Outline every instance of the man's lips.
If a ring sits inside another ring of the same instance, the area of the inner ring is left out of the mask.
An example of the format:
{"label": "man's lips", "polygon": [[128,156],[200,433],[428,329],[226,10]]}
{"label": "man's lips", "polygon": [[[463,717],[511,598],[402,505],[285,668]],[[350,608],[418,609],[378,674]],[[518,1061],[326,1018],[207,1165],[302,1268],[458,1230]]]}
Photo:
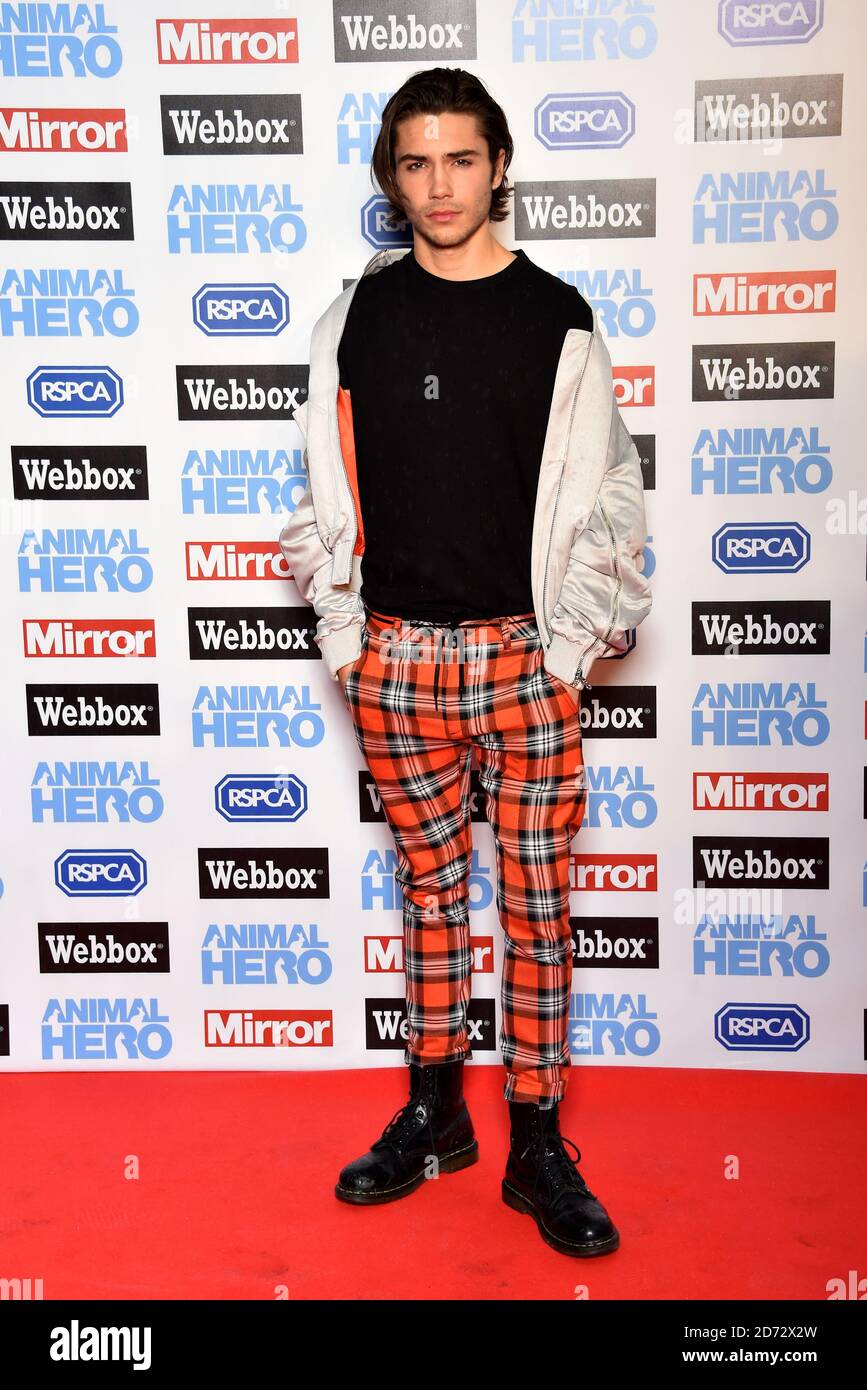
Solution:
{"label": "man's lips", "polygon": [[456,210],[436,210],[428,214],[428,216],[436,219],[445,220],[446,218],[458,215]]}

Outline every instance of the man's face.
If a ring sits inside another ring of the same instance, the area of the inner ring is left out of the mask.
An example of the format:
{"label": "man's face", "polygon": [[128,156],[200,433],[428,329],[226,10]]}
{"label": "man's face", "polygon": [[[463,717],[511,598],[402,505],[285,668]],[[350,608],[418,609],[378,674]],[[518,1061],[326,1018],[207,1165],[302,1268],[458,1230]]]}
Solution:
{"label": "man's face", "polygon": [[488,219],[493,188],[501,183],[505,151],[500,151],[493,171],[489,157],[487,143],[479,132],[475,116],[443,112],[439,115],[421,115],[401,120],[395,131],[395,176],[407,217],[417,234],[438,247],[456,246],[467,240]]}

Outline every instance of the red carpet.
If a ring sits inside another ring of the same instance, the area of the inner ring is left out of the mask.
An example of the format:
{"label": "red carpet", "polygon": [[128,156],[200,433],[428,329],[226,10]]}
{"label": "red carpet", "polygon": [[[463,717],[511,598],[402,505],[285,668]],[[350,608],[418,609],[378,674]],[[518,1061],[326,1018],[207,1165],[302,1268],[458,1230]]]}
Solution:
{"label": "red carpet", "polygon": [[[466,1090],[481,1150],[478,1165],[424,1184],[414,1195],[377,1209],[356,1209],[336,1201],[331,1190],[340,1166],[365,1150],[407,1095],[406,1068],[338,1073],[4,1073],[0,1082],[4,1193],[0,1210],[0,1278],[43,1279],[43,1298],[273,1299],[282,1284],[291,1299],[574,1299],[584,1286],[592,1299],[826,1299],[828,1279],[867,1275],[867,1225],[863,1188],[867,1144],[864,1077],[852,1076],[574,1066],[560,1129],[580,1147],[584,1177],[608,1208],[621,1233],[620,1251],[597,1259],[569,1258],[544,1245],[532,1220],[505,1207],[498,1192],[508,1143],[502,1069],[467,1065]],[[132,1155],[141,1167],[137,1181],[123,1176]],[[739,1179],[725,1179],[732,1155],[740,1162]]]}

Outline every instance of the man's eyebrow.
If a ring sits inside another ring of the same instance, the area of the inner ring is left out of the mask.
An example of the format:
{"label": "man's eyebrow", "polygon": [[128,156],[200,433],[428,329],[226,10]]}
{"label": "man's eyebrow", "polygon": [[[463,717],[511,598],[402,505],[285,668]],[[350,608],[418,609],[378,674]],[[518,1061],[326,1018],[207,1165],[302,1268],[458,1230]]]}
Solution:
{"label": "man's eyebrow", "polygon": [[[470,148],[446,153],[445,157],[450,158],[465,157],[463,156],[479,154],[479,150],[475,148]],[[416,154],[408,153],[400,156],[397,162],[412,161],[427,158],[427,154]]]}

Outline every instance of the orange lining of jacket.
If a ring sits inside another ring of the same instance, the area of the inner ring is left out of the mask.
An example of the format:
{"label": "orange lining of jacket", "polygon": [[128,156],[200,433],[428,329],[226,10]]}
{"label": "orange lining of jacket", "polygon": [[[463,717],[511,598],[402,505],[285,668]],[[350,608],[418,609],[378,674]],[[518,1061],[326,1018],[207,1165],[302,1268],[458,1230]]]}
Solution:
{"label": "orange lining of jacket", "polygon": [[342,386],[338,386],[337,399],[337,413],[340,445],[349,478],[352,493],[357,525],[357,535],[353,550],[353,555],[362,555],[364,551],[364,534],[359,495],[350,392]]}

